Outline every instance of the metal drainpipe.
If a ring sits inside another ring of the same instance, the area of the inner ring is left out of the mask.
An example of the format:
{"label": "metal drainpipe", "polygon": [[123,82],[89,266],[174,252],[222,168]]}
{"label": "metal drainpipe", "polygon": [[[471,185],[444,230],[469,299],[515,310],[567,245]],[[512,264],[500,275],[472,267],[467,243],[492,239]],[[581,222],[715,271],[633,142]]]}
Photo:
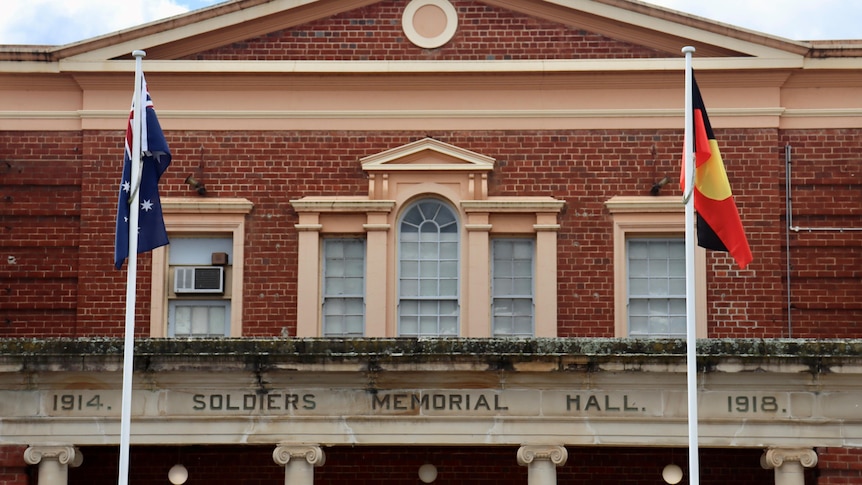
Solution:
{"label": "metal drainpipe", "polygon": [[792,229],[792,210],[791,187],[791,156],[792,148],[790,144],[785,144],[785,151],[786,179],[785,185],[787,227],[786,234],[786,278],[788,338],[792,338],[792,303],[791,274],[792,268],[791,264],[790,243],[790,233]]}
{"label": "metal drainpipe", "polygon": [[792,148],[790,144],[785,144],[785,151],[786,177],[786,206],[787,218],[786,253],[787,279],[786,277],[787,291],[788,335],[792,339],[792,329],[791,306],[792,297],[791,292],[791,270],[790,247],[790,232],[849,232],[862,231],[862,227],[805,227],[793,226],[792,211],[792,203],[791,162],[791,156]]}

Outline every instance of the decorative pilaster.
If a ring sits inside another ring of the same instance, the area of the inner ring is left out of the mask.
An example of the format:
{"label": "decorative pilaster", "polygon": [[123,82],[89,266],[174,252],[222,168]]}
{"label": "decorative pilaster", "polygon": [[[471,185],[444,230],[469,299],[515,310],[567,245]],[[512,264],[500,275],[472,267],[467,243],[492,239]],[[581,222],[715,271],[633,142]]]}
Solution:
{"label": "decorative pilaster", "polygon": [[775,469],[775,485],[804,485],[804,468],[810,468],[816,466],[818,459],[817,454],[811,449],[806,448],[798,449],[770,448],[764,452],[761,458],[761,466],[765,469]]}
{"label": "decorative pilaster", "polygon": [[387,324],[387,293],[388,285],[381,283],[387,281],[389,270],[387,254],[389,231],[391,227],[388,222],[389,212],[367,212],[367,223],[362,226],[366,232],[366,244],[365,321],[365,337],[384,337],[388,335]]}
{"label": "decorative pilaster", "polygon": [[31,465],[39,465],[38,483],[41,485],[67,485],[68,481],[68,466],[77,467],[83,462],[83,456],[77,448],[71,445],[43,445],[41,446],[30,446],[24,452],[24,458],[25,462]]}
{"label": "decorative pilaster", "polygon": [[520,447],[517,453],[517,460],[519,465],[524,466],[528,466],[528,485],[556,485],[556,467],[564,465],[566,463],[568,455],[566,447],[558,445],[525,445]]}
{"label": "decorative pilaster", "polygon": [[319,467],[324,465],[325,461],[325,455],[321,447],[317,445],[305,444],[297,444],[281,443],[275,449],[273,453],[273,458],[276,463],[285,467],[285,485],[313,485],[314,481],[314,467]]}
{"label": "decorative pilaster", "polygon": [[465,258],[467,262],[467,269],[465,285],[470,287],[470,298],[460,304],[466,305],[467,317],[470,324],[463,326],[462,337],[478,338],[494,336],[489,309],[491,307],[490,288],[490,257],[489,253],[490,241],[489,237],[492,226],[489,222],[489,212],[468,212],[464,228],[467,232],[467,241]]}

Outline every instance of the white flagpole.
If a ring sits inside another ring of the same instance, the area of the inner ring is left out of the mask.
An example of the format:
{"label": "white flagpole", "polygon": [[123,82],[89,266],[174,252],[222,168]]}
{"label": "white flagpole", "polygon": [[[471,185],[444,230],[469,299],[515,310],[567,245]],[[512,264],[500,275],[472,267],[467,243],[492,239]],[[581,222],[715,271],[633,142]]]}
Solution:
{"label": "white flagpole", "polygon": [[686,46],[681,50],[685,55],[685,93],[684,162],[685,184],[683,200],[685,205],[685,240],[686,274],[687,385],[688,407],[689,477],[689,485],[699,485],[698,415],[697,396],[696,307],[695,284],[695,219],[693,195],[694,179],[693,112],[692,89],[692,54],[696,49],[691,46]]}
{"label": "white flagpole", "polygon": [[125,330],[123,374],[120,453],[118,485],[127,485],[129,472],[130,432],[134,346],[134,334],[135,318],[139,207],[141,171],[141,148],[143,105],[144,100],[142,95],[143,83],[142,58],[146,55],[144,51],[137,50],[132,53],[135,58],[135,75],[133,101],[131,164],[130,180],[131,186],[131,198],[130,202],[128,264],[126,295]]}

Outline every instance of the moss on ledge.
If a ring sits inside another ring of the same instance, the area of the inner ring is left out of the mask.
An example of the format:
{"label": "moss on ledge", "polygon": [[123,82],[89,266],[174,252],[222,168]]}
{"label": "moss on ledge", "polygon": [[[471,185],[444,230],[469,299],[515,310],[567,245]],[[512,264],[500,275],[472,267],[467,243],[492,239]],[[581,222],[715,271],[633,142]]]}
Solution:
{"label": "moss on ledge", "polygon": [[[363,358],[425,362],[470,357],[483,359],[505,357],[519,362],[550,357],[584,357],[601,361],[645,358],[685,359],[686,342],[679,339],[540,338],[532,339],[362,338],[351,339],[331,338],[227,338],[222,339],[136,339],[135,344],[135,358],[183,357],[210,358],[234,358],[246,356],[268,356],[279,360],[312,361]],[[744,359],[778,358],[855,360],[862,358],[862,340],[737,339],[702,339],[697,344],[699,358],[708,360],[729,358]],[[122,357],[124,344],[122,339],[113,338],[42,339],[15,338],[0,340],[0,358],[18,360],[70,357]]]}

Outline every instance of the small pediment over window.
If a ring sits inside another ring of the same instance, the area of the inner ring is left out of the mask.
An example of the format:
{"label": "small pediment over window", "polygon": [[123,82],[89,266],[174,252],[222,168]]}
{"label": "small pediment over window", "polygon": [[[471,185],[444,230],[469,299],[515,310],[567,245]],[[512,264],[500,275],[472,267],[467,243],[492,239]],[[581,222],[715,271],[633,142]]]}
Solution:
{"label": "small pediment over window", "polygon": [[430,138],[426,138],[376,154],[365,157],[360,160],[364,171],[457,171],[461,170],[474,171],[493,171],[495,159]]}

